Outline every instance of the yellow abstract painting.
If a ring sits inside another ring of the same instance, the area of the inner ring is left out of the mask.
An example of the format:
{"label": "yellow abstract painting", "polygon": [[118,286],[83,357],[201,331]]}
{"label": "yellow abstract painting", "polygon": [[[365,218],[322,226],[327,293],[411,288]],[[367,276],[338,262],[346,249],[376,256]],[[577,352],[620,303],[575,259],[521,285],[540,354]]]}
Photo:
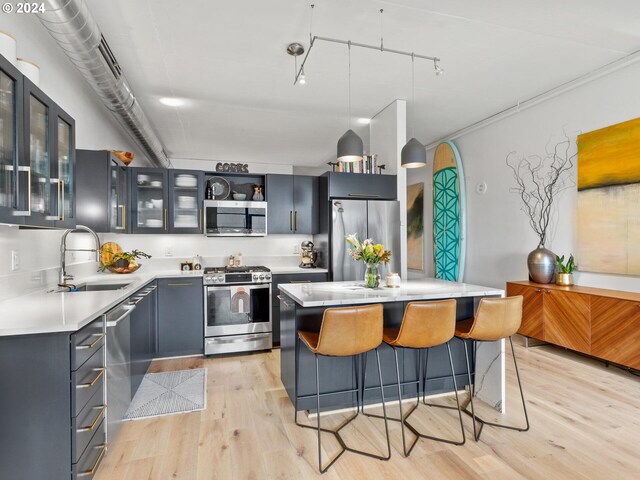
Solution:
{"label": "yellow abstract painting", "polygon": [[418,183],[407,187],[407,246],[408,268],[414,270],[424,270],[424,183]]}
{"label": "yellow abstract painting", "polygon": [[581,271],[634,275],[640,274],[640,118],[587,133],[578,136],[578,263]]}

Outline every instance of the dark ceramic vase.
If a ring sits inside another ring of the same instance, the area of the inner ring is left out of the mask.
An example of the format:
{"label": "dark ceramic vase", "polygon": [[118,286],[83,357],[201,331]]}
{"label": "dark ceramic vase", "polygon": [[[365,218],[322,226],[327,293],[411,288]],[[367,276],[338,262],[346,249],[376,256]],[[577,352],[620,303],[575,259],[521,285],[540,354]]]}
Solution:
{"label": "dark ceramic vase", "polygon": [[536,249],[529,254],[527,260],[530,280],[537,283],[545,284],[552,283],[555,277],[556,261],[556,255],[551,251],[545,248],[544,245],[539,245]]}

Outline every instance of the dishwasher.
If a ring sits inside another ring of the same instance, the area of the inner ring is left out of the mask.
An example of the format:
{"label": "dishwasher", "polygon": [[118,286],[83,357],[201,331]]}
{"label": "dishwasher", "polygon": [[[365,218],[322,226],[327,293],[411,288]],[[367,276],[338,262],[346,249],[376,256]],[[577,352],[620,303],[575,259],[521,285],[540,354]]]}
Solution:
{"label": "dishwasher", "polygon": [[127,300],[111,310],[106,315],[107,343],[106,341],[107,370],[107,443],[113,441],[122,423],[127,410],[132,400],[131,379],[131,348],[130,315],[136,307]]}

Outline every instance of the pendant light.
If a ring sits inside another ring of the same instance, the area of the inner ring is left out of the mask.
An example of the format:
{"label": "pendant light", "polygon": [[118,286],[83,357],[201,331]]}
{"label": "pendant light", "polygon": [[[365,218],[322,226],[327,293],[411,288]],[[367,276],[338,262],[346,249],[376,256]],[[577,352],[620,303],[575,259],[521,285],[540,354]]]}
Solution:
{"label": "pendant light", "polygon": [[348,45],[348,56],[349,60],[348,65],[348,96],[349,118],[349,128],[345,134],[338,140],[337,147],[337,160],[348,163],[361,161],[363,157],[363,141],[351,128],[351,55],[351,43],[349,40]]}
{"label": "pendant light", "polygon": [[418,168],[426,166],[427,162],[426,157],[426,151],[425,146],[420,143],[415,137],[415,112],[416,108],[415,97],[415,85],[414,62],[414,56],[413,53],[411,57],[412,59],[412,137],[401,150],[401,166],[405,168]]}

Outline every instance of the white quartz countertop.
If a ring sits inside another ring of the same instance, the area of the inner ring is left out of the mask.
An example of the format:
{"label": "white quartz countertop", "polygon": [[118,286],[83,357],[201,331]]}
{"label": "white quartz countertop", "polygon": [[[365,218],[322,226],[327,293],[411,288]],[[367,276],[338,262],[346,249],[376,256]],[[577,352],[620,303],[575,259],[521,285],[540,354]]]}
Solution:
{"label": "white quartz countertop", "polygon": [[297,284],[279,284],[279,290],[303,307],[332,306],[388,302],[430,300],[450,298],[486,296],[504,296],[504,290],[469,284],[452,282],[435,279],[405,280],[399,288],[389,288],[382,286],[375,289],[366,288],[363,282],[350,281],[344,282],[326,282]]}
{"label": "white quartz countertop", "polygon": [[144,267],[132,274],[102,273],[75,279],[73,283],[79,285],[87,283],[130,283],[127,287],[118,290],[56,293],[51,292],[52,288],[24,295],[0,302],[0,336],[9,336],[77,331],[101,315],[128,298],[137,291],[152,281],[158,278],[189,277],[202,277],[202,271],[183,272],[172,269],[153,269]]}
{"label": "white quartz countertop", "polygon": [[270,269],[273,274],[305,274],[324,273],[328,273],[328,270],[323,268],[303,268],[295,266],[271,266]]}

